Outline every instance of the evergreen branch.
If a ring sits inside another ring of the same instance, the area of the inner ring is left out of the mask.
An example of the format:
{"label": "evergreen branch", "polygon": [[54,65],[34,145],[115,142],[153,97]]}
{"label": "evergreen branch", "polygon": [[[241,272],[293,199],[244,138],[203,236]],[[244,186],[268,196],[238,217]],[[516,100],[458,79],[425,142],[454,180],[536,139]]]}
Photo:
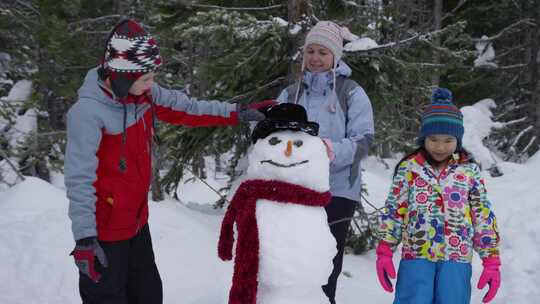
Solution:
{"label": "evergreen branch", "polygon": [[237,70],[246,64],[250,62],[253,58],[257,57],[264,47],[264,44],[259,47],[247,58],[243,60],[236,65],[234,69]]}
{"label": "evergreen branch", "polygon": [[227,7],[214,5],[196,4],[191,4],[190,7],[209,9],[220,9],[224,10],[245,11],[260,11],[271,10],[283,7],[281,4],[268,6],[266,7]]}
{"label": "evergreen branch", "polygon": [[40,12],[34,7],[29,3],[25,2],[26,1],[17,0],[16,2],[22,6],[29,9],[36,14],[36,15],[41,16]]}
{"label": "evergreen branch", "polygon": [[16,167],[9,159],[8,157],[3,150],[0,150],[0,155],[8,164],[21,180],[24,181],[25,179],[24,177],[21,173]]}

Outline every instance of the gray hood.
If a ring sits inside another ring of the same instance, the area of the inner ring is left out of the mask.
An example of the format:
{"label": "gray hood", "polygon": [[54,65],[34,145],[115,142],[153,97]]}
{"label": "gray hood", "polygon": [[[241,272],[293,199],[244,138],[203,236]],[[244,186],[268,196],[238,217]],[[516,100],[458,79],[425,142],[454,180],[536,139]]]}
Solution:
{"label": "gray hood", "polygon": [[99,79],[98,74],[98,67],[90,70],[85,77],[83,84],[78,91],[79,99],[91,99],[111,107],[116,108],[122,108],[122,104],[109,97],[101,88],[103,84]]}

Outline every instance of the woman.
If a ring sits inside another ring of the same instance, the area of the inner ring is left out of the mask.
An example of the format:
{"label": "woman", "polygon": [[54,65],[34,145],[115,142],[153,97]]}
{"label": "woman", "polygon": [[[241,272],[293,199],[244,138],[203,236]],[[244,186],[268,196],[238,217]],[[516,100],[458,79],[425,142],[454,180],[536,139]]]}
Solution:
{"label": "woman", "polygon": [[351,74],[351,70],[341,59],[343,52],[343,40],[352,38],[351,32],[330,21],[319,21],[310,31],[306,37],[303,52],[302,72],[300,81],[284,90],[278,98],[279,102],[298,103],[306,108],[309,120],[317,122],[320,126],[319,135],[326,144],[331,159],[330,170],[330,180],[332,199],[330,204],[326,208],[332,234],[336,238],[338,252],[333,261],[335,266],[326,284],[323,288],[331,303],[335,303],[335,293],[338,276],[341,272],[345,242],[351,218],[354,214],[355,204],[360,201],[361,181],[360,160],[366,155],[374,134],[374,129],[372,107],[368,97],[362,88],[356,83],[348,78]]}

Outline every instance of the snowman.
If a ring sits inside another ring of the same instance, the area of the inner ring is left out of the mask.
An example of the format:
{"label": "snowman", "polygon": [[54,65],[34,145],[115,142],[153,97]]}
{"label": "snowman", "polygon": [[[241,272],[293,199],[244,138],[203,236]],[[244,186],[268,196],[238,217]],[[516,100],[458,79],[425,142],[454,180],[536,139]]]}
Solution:
{"label": "snowman", "polygon": [[248,156],[248,168],[244,179],[236,191],[223,220],[218,248],[219,258],[231,261],[234,239],[233,227],[236,222],[238,238],[236,245],[234,271],[228,304],[326,304],[328,300],[320,287],[326,283],[333,266],[332,261],[337,252],[335,239],[330,232],[324,207],[330,202],[329,181],[329,159],[323,142],[318,136],[318,123],[308,121],[305,109],[301,105],[287,103],[274,106],[267,110],[266,119],[258,123],[252,134],[253,145]]}

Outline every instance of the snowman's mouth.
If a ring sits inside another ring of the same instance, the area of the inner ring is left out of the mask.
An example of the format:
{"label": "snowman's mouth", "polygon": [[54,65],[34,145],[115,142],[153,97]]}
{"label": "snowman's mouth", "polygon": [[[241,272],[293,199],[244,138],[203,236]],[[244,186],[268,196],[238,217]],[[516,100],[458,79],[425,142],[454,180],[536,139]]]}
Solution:
{"label": "snowman's mouth", "polygon": [[283,164],[275,162],[271,160],[264,160],[260,162],[261,164],[266,163],[268,163],[275,166],[283,168],[288,168],[293,167],[304,164],[308,162],[308,160],[306,160],[294,163],[288,164]]}

